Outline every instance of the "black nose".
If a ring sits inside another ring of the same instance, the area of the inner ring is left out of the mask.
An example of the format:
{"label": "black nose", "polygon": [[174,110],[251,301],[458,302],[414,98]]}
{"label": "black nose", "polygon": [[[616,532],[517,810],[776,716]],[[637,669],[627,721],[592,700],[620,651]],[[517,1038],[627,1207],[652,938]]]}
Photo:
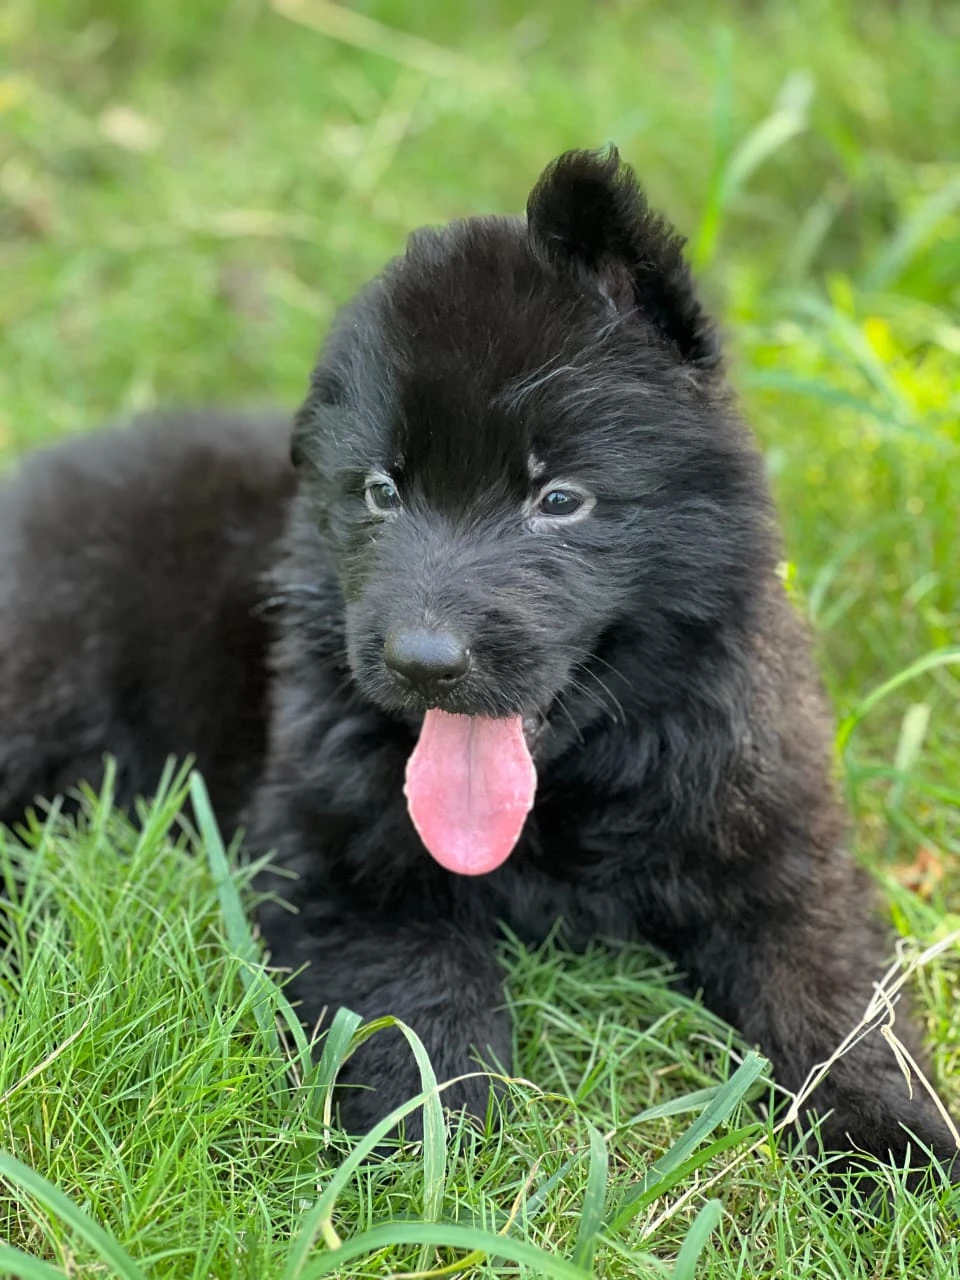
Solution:
{"label": "black nose", "polygon": [[422,629],[390,631],[384,643],[384,658],[387,666],[399,680],[427,696],[449,690],[463,678],[469,669],[470,657],[468,648],[460,638],[451,632]]}

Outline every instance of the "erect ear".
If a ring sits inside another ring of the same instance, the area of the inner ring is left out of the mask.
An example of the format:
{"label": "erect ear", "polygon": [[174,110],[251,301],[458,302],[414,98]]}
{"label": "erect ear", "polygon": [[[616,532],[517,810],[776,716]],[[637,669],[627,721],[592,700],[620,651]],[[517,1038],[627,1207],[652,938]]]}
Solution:
{"label": "erect ear", "polygon": [[598,288],[622,314],[637,308],[671,341],[685,360],[708,370],[719,365],[721,354],[714,326],[700,306],[683,252],[684,239],[659,215],[651,211],[630,167],[621,163],[616,148],[607,152],[569,151],[548,166],[531,193],[527,205],[528,235],[535,250],[555,265],[593,278]]}

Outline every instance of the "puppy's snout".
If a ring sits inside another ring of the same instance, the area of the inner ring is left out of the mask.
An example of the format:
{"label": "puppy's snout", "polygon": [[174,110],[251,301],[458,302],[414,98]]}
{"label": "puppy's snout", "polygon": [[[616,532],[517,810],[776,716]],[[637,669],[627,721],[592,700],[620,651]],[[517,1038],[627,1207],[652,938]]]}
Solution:
{"label": "puppy's snout", "polygon": [[463,679],[470,667],[470,651],[464,641],[452,632],[425,629],[392,630],[385,639],[384,658],[387,667],[398,681],[427,697],[449,691]]}

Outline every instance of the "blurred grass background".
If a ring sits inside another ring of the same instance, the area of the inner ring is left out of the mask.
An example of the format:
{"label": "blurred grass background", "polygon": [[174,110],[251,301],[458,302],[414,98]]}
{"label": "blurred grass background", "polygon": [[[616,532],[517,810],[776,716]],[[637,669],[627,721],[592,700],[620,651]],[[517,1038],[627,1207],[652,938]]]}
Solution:
{"label": "blurred grass background", "polygon": [[[297,402],[332,312],[395,251],[413,226],[477,212],[519,211],[541,167],[563,148],[616,142],[652,197],[686,235],[705,294],[727,329],[733,379],[764,448],[786,529],[790,582],[819,632],[823,667],[841,719],[842,767],[856,821],[856,847],[885,883],[897,927],[932,940],[957,927],[960,886],[960,565],[960,6],[945,0],[737,0],[731,3],[473,0],[455,4],[373,0],[349,6],[306,0],[4,0],[0,19],[0,462],[36,444],[159,404]],[[960,959],[955,948],[926,971],[923,1000],[942,1084],[960,1100]]]}

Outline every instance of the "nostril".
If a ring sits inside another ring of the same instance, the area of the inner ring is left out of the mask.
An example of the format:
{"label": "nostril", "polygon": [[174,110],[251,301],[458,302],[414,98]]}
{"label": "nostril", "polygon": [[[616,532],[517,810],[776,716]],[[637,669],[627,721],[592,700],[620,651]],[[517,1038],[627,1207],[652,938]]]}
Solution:
{"label": "nostril", "polygon": [[386,638],[384,645],[384,660],[391,672],[403,682],[422,690],[450,688],[463,678],[470,666],[470,652],[463,640],[452,632],[423,629],[392,630]]}

